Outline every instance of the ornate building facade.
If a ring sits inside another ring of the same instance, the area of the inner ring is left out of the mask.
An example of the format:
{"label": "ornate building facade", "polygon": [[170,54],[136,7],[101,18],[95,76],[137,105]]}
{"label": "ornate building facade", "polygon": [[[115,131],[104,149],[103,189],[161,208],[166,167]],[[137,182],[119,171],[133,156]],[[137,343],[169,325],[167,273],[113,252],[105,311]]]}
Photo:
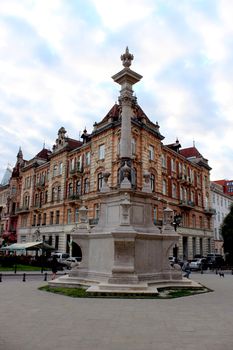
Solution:
{"label": "ornate building facade", "polygon": [[[59,129],[57,139],[51,151],[44,149],[29,161],[22,160],[17,177],[17,200],[15,209],[17,216],[17,242],[33,241],[38,235],[39,230],[40,239],[45,240],[58,250],[69,252],[71,243],[70,234],[79,221],[79,209],[84,206],[88,209],[88,215],[90,228],[98,221],[100,206],[100,192],[107,178],[108,184],[112,189],[118,188],[121,181],[122,160],[119,156],[121,147],[120,140],[124,132],[121,128],[121,115],[122,101],[120,98],[101,121],[95,123],[91,133],[84,130],[81,141],[71,139],[66,136],[66,131],[63,127]],[[211,169],[207,161],[194,146],[183,150],[178,140],[168,145],[164,145],[164,137],[160,132],[160,126],[149,119],[134,97],[129,109],[131,116],[131,144],[127,146],[131,154],[131,170],[130,179],[132,186],[132,190],[142,191],[145,181],[153,196],[153,202],[151,213],[155,225],[161,226],[164,208],[168,206],[175,211],[174,224],[180,237],[178,246],[174,247],[174,254],[181,258],[192,258],[197,254],[205,255],[213,250],[213,231],[211,199],[209,174]],[[112,76],[115,82],[120,81],[120,77]],[[137,82],[142,77],[137,74]]]}

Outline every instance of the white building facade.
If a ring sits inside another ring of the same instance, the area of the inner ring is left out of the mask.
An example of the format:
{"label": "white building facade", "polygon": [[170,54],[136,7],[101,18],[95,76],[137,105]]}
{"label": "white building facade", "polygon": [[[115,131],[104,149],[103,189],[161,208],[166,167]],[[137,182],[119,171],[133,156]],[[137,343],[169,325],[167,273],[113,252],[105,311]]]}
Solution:
{"label": "white building facade", "polygon": [[221,233],[221,226],[225,217],[226,217],[230,210],[230,206],[231,206],[233,202],[233,198],[227,195],[223,192],[223,186],[220,185],[214,182],[211,182],[211,187],[212,205],[214,210],[215,208],[214,222],[213,220],[214,240],[214,245],[215,253],[221,254],[223,255],[224,254],[223,247],[223,239]]}

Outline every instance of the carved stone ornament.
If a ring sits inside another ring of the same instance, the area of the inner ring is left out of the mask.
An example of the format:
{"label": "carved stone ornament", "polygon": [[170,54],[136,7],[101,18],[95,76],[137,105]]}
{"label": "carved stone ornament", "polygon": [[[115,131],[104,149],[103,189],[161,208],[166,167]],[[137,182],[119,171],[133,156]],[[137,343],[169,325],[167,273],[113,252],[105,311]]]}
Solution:
{"label": "carved stone ornament", "polygon": [[131,66],[131,62],[134,58],[134,57],[131,53],[130,55],[128,47],[127,45],[125,53],[121,55],[121,57],[122,63],[125,68],[129,68]]}

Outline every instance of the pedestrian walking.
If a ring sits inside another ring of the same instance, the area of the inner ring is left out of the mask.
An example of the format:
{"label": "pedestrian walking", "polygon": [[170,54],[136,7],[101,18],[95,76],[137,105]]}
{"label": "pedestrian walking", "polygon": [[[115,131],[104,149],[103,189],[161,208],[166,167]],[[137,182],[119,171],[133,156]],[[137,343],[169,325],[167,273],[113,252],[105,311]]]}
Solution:
{"label": "pedestrian walking", "polygon": [[53,281],[56,277],[56,274],[58,269],[56,256],[53,256],[52,263],[51,262],[52,274],[52,279]]}
{"label": "pedestrian walking", "polygon": [[190,265],[189,261],[188,261],[184,263],[183,268],[182,270],[186,273],[182,276],[188,278],[189,278],[191,271]]}

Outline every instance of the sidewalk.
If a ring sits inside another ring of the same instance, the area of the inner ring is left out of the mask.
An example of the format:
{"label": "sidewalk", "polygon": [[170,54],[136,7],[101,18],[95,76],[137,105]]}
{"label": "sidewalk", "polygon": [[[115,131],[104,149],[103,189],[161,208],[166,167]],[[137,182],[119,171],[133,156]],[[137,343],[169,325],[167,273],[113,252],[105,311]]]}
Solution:
{"label": "sidewalk", "polygon": [[215,274],[197,274],[193,273],[191,277],[215,291],[213,292],[182,298],[169,300],[135,299],[77,299],[40,291],[36,288],[47,283],[35,281],[24,283],[16,281],[0,283],[0,349],[7,350],[93,350],[205,350],[233,350],[233,314],[232,310],[233,302],[233,275],[227,275],[223,278]]}

